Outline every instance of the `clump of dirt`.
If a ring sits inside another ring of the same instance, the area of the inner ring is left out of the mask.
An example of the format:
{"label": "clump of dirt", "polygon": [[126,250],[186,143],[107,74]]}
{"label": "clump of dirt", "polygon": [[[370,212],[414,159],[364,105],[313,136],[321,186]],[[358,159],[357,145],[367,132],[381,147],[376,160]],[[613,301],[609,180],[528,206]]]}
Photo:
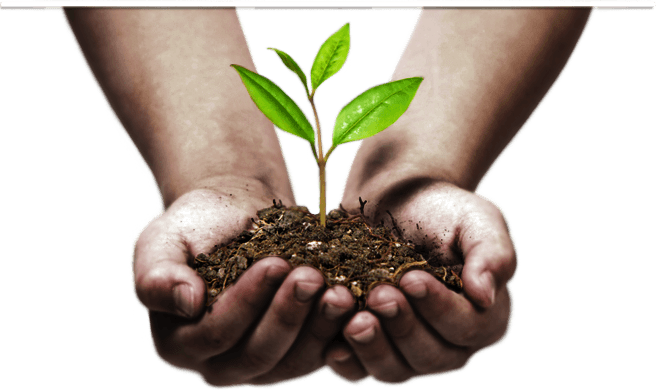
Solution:
{"label": "clump of dirt", "polygon": [[382,283],[396,285],[405,271],[419,269],[429,272],[454,291],[462,291],[461,279],[462,265],[442,265],[439,257],[431,257],[413,244],[393,234],[397,224],[392,217],[393,225],[391,229],[383,224],[371,228],[361,215],[349,215],[341,209],[329,212],[325,228],[320,225],[319,218],[303,206],[286,207],[274,200],[272,207],[257,211],[258,220],[253,220],[253,229],[244,231],[228,245],[213,248],[212,253],[199,255],[195,258],[193,266],[206,283],[207,306],[211,306],[223,290],[234,282],[253,262],[265,257],[274,256],[286,259],[293,266],[311,266],[321,271],[328,286],[340,284],[350,289],[357,301],[360,311],[366,306],[366,294],[375,286]]}

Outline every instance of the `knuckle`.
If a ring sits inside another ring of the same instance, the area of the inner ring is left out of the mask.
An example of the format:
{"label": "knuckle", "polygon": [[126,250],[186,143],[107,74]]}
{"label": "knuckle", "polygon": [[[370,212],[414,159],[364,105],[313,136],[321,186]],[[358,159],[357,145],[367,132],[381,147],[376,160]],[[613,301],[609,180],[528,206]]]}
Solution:
{"label": "knuckle", "polygon": [[248,350],[243,353],[243,364],[247,371],[256,374],[265,372],[269,370],[274,367],[276,362],[275,358],[261,350],[256,351]]}
{"label": "knuckle", "polygon": [[274,301],[271,307],[272,311],[271,312],[273,322],[279,329],[282,333],[296,332],[303,324],[308,316],[308,312],[310,308],[306,304],[280,300]]}
{"label": "knuckle", "polygon": [[462,326],[459,331],[451,335],[450,336],[448,341],[451,343],[461,347],[467,347],[475,345],[480,342],[480,335],[476,327],[469,324],[468,325]]}
{"label": "knuckle", "polygon": [[451,340],[454,344],[462,346],[471,346],[476,344],[479,342],[480,336],[479,332],[475,328],[471,327],[466,327],[460,332],[454,335],[452,340]]}
{"label": "knuckle", "polygon": [[141,273],[136,276],[135,285],[137,295],[140,301],[145,305],[147,305],[152,302],[157,291],[163,288],[168,282],[168,275],[162,268],[151,268],[146,271]]}
{"label": "knuckle", "polygon": [[394,327],[393,338],[399,342],[404,342],[402,341],[408,340],[414,337],[417,333],[417,327],[418,323],[416,318],[412,320],[408,320],[403,322],[402,326],[398,326]]}
{"label": "knuckle", "polygon": [[207,350],[212,351],[213,354],[218,354],[222,353],[226,351],[233,346],[234,342],[233,338],[227,337],[225,333],[217,330],[213,330],[212,332],[208,332],[204,333],[202,337],[203,343],[203,347]]}
{"label": "knuckle", "polygon": [[291,310],[286,310],[284,308],[278,309],[275,314],[275,321],[280,330],[284,332],[290,332],[295,330],[301,326],[303,322],[304,318],[300,316],[298,312]]}
{"label": "knuckle", "polygon": [[496,261],[498,267],[504,270],[514,270],[516,263],[516,253],[512,244],[511,240],[500,238],[497,243],[492,249],[493,253],[491,254]]}

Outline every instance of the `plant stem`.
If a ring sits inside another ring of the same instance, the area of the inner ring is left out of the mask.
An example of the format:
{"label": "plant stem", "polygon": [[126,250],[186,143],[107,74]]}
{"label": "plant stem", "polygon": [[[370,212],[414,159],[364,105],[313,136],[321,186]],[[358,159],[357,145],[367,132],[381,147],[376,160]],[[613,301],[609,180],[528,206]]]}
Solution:
{"label": "plant stem", "polygon": [[323,154],[322,145],[321,130],[318,115],[314,101],[314,95],[315,91],[313,90],[311,95],[308,97],[314,114],[317,130],[317,147],[318,149],[317,162],[319,169],[320,193],[320,220],[321,226],[326,226],[326,183],[325,170],[326,160]]}
{"label": "plant stem", "polygon": [[326,190],[325,165],[325,160],[319,163],[319,167],[320,192],[320,222],[321,226],[326,226]]}

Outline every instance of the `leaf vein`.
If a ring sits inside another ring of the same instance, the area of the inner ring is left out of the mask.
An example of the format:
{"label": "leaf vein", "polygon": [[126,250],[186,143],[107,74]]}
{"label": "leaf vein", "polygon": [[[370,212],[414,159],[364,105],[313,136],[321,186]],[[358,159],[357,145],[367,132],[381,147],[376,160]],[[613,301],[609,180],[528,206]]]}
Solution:
{"label": "leaf vein", "polygon": [[343,136],[339,138],[340,143],[354,127],[355,127],[374,110],[384,104],[391,104],[385,101],[395,95],[401,93],[405,93],[404,89],[408,88],[406,86],[400,90],[393,93],[389,95],[380,102],[373,107],[363,115],[355,122],[348,128],[342,132]]}
{"label": "leaf vein", "polygon": [[309,140],[308,137],[311,138],[304,127],[296,119],[293,115],[291,115],[282,103],[272,94],[264,87],[248,74],[245,74],[247,78],[253,82],[253,83],[259,87],[259,89],[269,96],[275,102],[277,106],[277,110],[279,114],[283,113],[282,114],[293,122],[305,135],[307,140]]}

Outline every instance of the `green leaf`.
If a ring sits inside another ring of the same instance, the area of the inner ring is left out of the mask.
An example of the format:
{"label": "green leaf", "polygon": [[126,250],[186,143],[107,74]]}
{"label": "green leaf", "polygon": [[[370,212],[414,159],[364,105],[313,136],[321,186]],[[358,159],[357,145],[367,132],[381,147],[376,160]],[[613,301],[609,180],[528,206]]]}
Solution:
{"label": "green leaf", "polygon": [[286,131],[309,141],[314,148],[314,131],[306,117],[294,101],[287,95],[274,83],[266,78],[238,65],[232,65],[239,74],[244,84],[252,99],[257,106],[271,122],[282,130]]}
{"label": "green leaf", "polygon": [[341,110],[337,117],[333,134],[333,146],[370,137],[384,130],[392,124],[406,111],[414,97],[419,86],[424,79],[420,77],[414,77],[383,84],[369,89],[354,99]]}
{"label": "green leaf", "polygon": [[280,50],[273,48],[269,48],[270,50],[274,50],[278,55],[286,67],[292,71],[297,74],[303,84],[304,87],[308,96],[310,95],[307,84],[307,79],[304,73],[293,59],[286,53]]}
{"label": "green leaf", "polygon": [[320,84],[339,71],[345,62],[348,54],[350,45],[349,24],[347,23],[335,33],[327,39],[321,47],[315,58],[311,71],[311,80],[313,91],[317,89]]}

